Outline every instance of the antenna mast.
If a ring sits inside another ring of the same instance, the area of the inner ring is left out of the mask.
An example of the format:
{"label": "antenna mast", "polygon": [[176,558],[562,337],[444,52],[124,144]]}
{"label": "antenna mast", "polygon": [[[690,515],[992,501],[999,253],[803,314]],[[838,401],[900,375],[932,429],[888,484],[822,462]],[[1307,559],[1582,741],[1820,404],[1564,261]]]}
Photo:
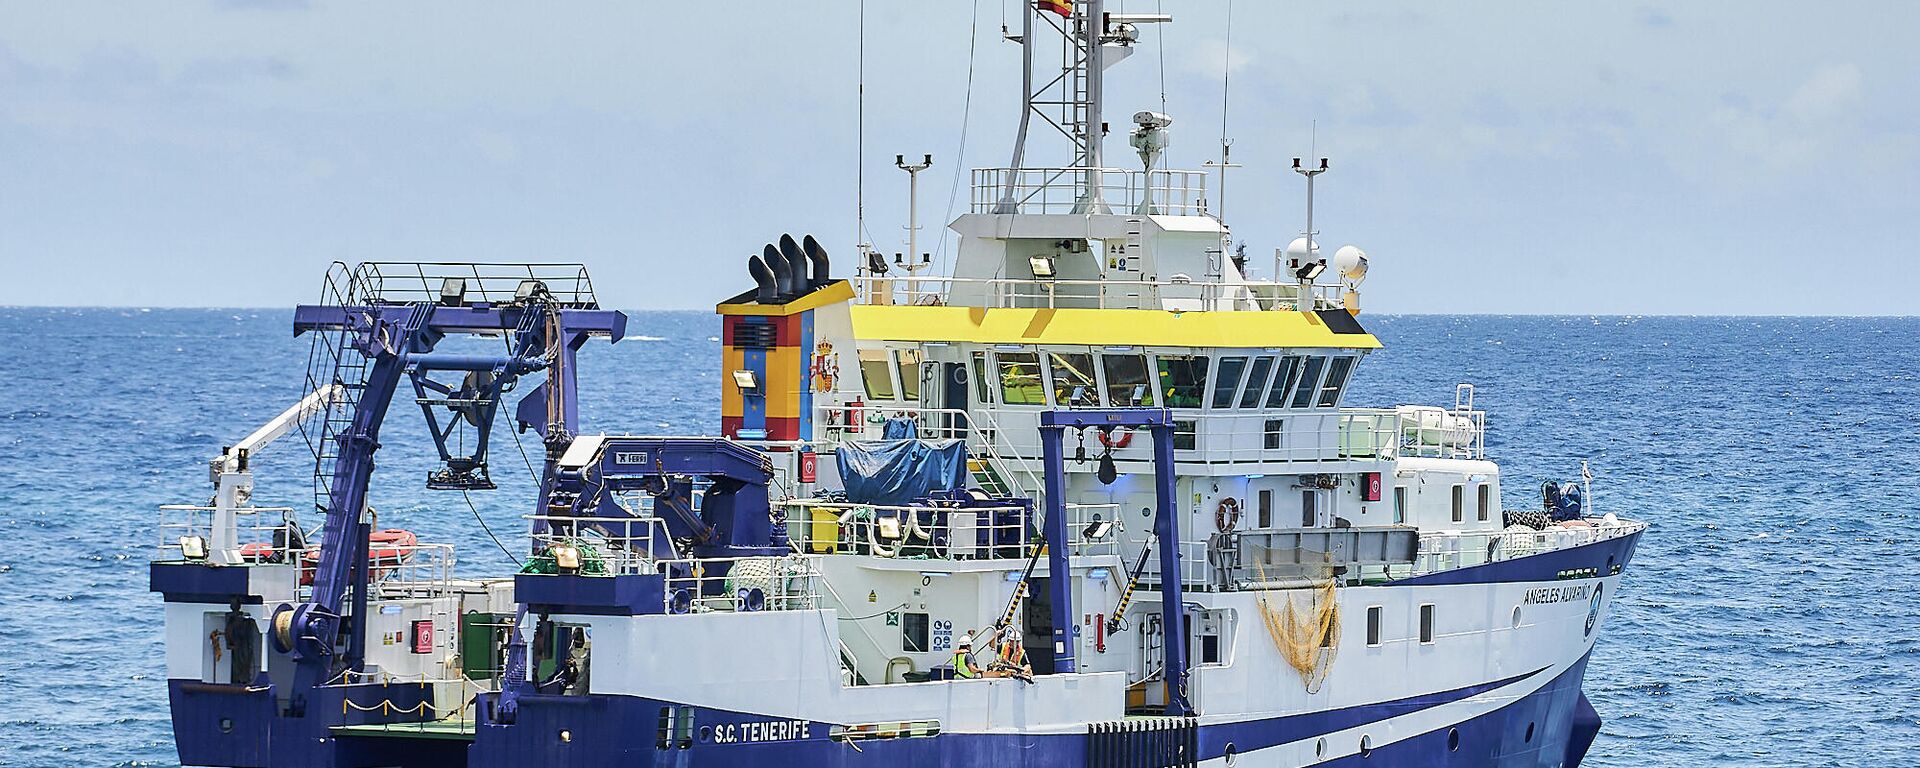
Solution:
{"label": "antenna mast", "polygon": [[[1107,130],[1103,117],[1103,71],[1132,53],[1132,45],[1138,38],[1137,24],[1170,21],[1170,15],[1106,13],[1104,0],[1022,0],[1022,27],[1018,39],[1022,47],[1022,82],[1023,108],[1013,150],[1011,168],[996,213],[1017,212],[1016,188],[1020,170],[1027,168],[1026,147],[1030,126],[1035,116],[1067,138],[1071,152],[1068,170],[1078,175],[1079,192],[1074,209],[1075,213],[1110,213],[1101,195],[1103,164],[1101,146]],[[1060,73],[1035,86],[1034,60],[1040,37],[1050,30],[1062,41]]]}

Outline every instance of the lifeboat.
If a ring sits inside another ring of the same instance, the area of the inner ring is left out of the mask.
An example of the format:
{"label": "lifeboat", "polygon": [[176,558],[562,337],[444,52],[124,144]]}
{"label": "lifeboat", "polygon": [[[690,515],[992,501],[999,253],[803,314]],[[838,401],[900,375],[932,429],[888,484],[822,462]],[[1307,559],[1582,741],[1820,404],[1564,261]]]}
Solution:
{"label": "lifeboat", "polygon": [[[418,546],[417,535],[402,529],[386,529],[369,533],[369,577],[378,580],[408,560]],[[243,546],[239,552],[244,562],[282,562],[281,549],[269,542],[255,542]],[[320,547],[314,546],[305,549],[302,559],[300,582],[301,586],[310,586],[320,558]]]}

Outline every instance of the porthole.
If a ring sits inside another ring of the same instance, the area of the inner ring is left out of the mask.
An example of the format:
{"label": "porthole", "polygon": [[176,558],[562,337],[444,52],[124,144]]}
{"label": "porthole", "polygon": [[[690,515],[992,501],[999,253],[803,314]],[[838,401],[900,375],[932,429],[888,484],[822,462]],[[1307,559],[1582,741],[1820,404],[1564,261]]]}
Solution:
{"label": "porthole", "polygon": [[234,722],[231,718],[223,717],[218,720],[218,727],[221,733],[226,734],[231,733],[234,728]]}
{"label": "porthole", "polygon": [[1531,743],[1535,732],[1535,724],[1531,721],[1527,727],[1524,738],[1526,743]]}
{"label": "porthole", "polygon": [[1315,754],[1316,760],[1320,759],[1324,759],[1327,745],[1325,738],[1321,738],[1316,741],[1315,748]]}
{"label": "porthole", "polygon": [[1228,768],[1232,768],[1235,764],[1237,753],[1237,748],[1236,744],[1232,742],[1228,742],[1225,746],[1224,751],[1224,756],[1225,764]]}
{"label": "porthole", "polygon": [[1460,742],[1460,735],[1457,727],[1449,729],[1447,744],[1449,752],[1454,752],[1458,751]]}
{"label": "porthole", "polygon": [[1370,757],[1373,747],[1370,735],[1363,735],[1360,740],[1359,749],[1360,756],[1364,758]]}
{"label": "porthole", "polygon": [[1520,606],[1515,606],[1511,615],[1511,625],[1514,630],[1520,628],[1522,621],[1522,610]]}

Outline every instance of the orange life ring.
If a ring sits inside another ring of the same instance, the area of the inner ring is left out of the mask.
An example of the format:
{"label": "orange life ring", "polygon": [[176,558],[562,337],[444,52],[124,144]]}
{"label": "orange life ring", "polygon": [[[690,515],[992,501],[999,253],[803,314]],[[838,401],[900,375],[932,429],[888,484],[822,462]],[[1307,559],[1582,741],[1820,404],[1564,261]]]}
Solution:
{"label": "orange life ring", "polygon": [[1221,500],[1217,507],[1215,516],[1217,529],[1222,532],[1227,532],[1235,529],[1240,518],[1241,508],[1239,501],[1233,497],[1226,497]]}
{"label": "orange life ring", "polygon": [[[1133,437],[1133,432],[1125,427],[1116,427],[1111,430],[1099,430],[1098,434],[1101,444],[1108,448],[1125,448],[1129,446]],[[1118,438],[1113,437],[1113,432],[1119,432]]]}

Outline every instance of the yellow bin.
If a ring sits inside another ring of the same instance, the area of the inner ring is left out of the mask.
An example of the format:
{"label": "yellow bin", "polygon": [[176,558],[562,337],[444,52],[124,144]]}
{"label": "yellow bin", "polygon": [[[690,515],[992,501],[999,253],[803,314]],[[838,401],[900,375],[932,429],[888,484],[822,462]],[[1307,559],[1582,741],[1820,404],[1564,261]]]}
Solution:
{"label": "yellow bin", "polygon": [[834,552],[837,548],[839,527],[838,522],[838,513],[831,508],[812,507],[811,512],[811,529],[808,539],[808,551],[817,554],[828,554]]}

